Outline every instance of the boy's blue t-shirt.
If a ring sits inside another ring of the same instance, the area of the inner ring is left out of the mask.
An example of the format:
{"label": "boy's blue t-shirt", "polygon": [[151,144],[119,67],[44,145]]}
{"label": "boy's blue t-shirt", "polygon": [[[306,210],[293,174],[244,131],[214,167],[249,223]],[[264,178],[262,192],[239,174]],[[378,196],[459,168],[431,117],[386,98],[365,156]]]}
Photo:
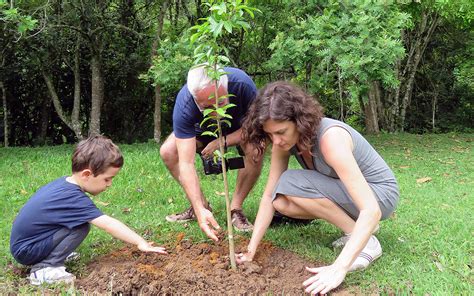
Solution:
{"label": "boy's blue t-shirt", "polygon": [[[257,93],[257,89],[251,78],[243,71],[239,69],[230,67],[225,67],[223,71],[227,72],[228,80],[228,93],[234,95],[229,97],[229,102],[237,105],[228,109],[226,112],[232,116],[231,127],[224,131],[224,134],[228,134],[240,128],[241,122],[252,102],[255,98]],[[199,126],[203,119],[203,115],[197,106],[186,84],[181,89],[177,96],[173,112],[173,131],[176,137],[182,139],[186,139],[196,137],[204,130],[209,130],[205,127],[201,130]]]}
{"label": "boy's blue t-shirt", "polygon": [[15,259],[20,263],[27,265],[35,264],[47,256],[54,249],[52,237],[60,229],[64,227],[70,229],[89,222],[94,219],[103,215],[89,197],[83,192],[79,186],[66,181],[66,177],[61,177],[40,188],[27,202],[20,211],[13,223],[10,241],[10,250]]}

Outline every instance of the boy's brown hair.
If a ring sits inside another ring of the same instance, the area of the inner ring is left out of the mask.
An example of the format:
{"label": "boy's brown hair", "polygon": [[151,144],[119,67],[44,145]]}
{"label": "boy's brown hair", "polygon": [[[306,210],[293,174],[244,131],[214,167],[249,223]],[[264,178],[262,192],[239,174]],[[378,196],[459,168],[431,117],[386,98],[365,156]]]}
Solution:
{"label": "boy's brown hair", "polygon": [[79,172],[85,169],[90,169],[95,177],[96,176],[105,172],[110,167],[121,168],[124,162],[123,157],[118,147],[111,140],[103,136],[99,135],[97,136],[93,136],[79,142],[76,147],[72,156],[72,172],[74,173]]}

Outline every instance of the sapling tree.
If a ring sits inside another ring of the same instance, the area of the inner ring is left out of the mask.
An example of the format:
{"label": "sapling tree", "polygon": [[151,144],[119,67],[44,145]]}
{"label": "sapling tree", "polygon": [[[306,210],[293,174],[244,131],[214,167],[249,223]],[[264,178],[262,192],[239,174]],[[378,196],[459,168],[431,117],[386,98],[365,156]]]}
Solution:
{"label": "sapling tree", "polygon": [[218,97],[218,83],[221,76],[226,74],[223,67],[230,62],[224,40],[231,37],[232,33],[244,31],[250,28],[250,24],[244,20],[246,16],[254,17],[254,11],[258,10],[248,6],[246,0],[211,0],[203,4],[208,7],[209,13],[207,17],[201,19],[201,23],[191,28],[193,33],[190,38],[192,44],[198,44],[194,51],[194,66],[200,66],[204,65],[208,75],[214,83],[214,93],[209,96],[215,100],[212,107],[204,110],[203,114],[204,118],[200,125],[207,124],[211,129],[202,133],[219,139],[219,150],[214,151],[214,162],[218,158],[222,159],[221,163],[226,204],[227,223],[229,247],[229,255],[232,269],[236,270],[233,231],[231,216],[230,201],[227,174],[226,161],[228,154],[225,148],[225,142],[222,130],[223,125],[230,126],[232,117],[227,112],[228,109],[235,106],[234,104],[221,104],[233,94],[228,94]]}

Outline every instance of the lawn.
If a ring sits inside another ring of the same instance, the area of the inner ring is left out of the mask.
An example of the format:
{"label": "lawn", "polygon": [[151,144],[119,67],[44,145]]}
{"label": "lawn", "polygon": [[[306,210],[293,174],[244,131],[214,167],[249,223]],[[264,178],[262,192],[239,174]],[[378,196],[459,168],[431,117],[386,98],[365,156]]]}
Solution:
{"label": "lawn", "polygon": [[[365,271],[348,274],[344,283],[345,287],[358,286],[359,291],[370,291],[385,294],[473,295],[474,223],[472,217],[474,206],[474,169],[473,148],[474,134],[452,134],[438,135],[417,135],[405,134],[372,136],[368,138],[394,171],[401,189],[401,200],[393,218],[382,222],[378,237],[383,247],[384,255]],[[113,186],[92,200],[106,213],[121,220],[149,239],[164,245],[181,232],[195,241],[207,240],[194,223],[176,225],[165,222],[164,215],[182,210],[187,206],[181,190],[166,170],[159,156],[159,147],[151,143],[130,145],[120,145],[125,158],[125,165],[114,181]],[[66,145],[53,147],[31,148],[0,148],[0,208],[2,215],[0,222],[0,234],[3,239],[0,244],[0,294],[12,293],[27,294],[37,291],[12,271],[19,267],[9,253],[9,235],[13,219],[20,208],[39,187],[56,178],[70,173],[70,157],[73,147]],[[322,221],[315,221],[308,225],[302,226],[287,225],[272,228],[267,232],[266,239],[283,248],[291,250],[307,258],[331,262],[339,252],[330,248],[330,243],[341,234],[336,228]],[[97,256],[118,248],[123,244],[98,229],[93,229],[88,237],[80,247],[81,259],[69,268],[78,276],[85,271],[85,265]],[[204,193],[210,200],[220,225],[225,228],[225,208],[220,177],[208,177],[201,174]],[[245,203],[245,211],[253,222],[257,211],[259,199],[263,191],[269,167],[267,159],[261,179]],[[234,170],[230,174],[230,184],[233,189],[236,174]],[[293,159],[291,166],[298,167]],[[198,167],[202,172],[199,160]]]}

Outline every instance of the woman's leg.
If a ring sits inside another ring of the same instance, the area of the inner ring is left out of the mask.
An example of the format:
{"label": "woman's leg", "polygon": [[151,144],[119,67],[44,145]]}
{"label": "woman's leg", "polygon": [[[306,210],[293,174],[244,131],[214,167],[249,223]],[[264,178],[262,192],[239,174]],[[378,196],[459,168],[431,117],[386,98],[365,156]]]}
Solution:
{"label": "woman's leg", "polygon": [[334,225],[339,228],[345,233],[351,233],[353,228],[354,228],[355,222],[348,214],[332,201],[327,198],[306,198],[277,194],[276,198],[273,202],[274,208],[279,212],[290,217],[302,219],[312,219],[317,218],[322,219]]}

